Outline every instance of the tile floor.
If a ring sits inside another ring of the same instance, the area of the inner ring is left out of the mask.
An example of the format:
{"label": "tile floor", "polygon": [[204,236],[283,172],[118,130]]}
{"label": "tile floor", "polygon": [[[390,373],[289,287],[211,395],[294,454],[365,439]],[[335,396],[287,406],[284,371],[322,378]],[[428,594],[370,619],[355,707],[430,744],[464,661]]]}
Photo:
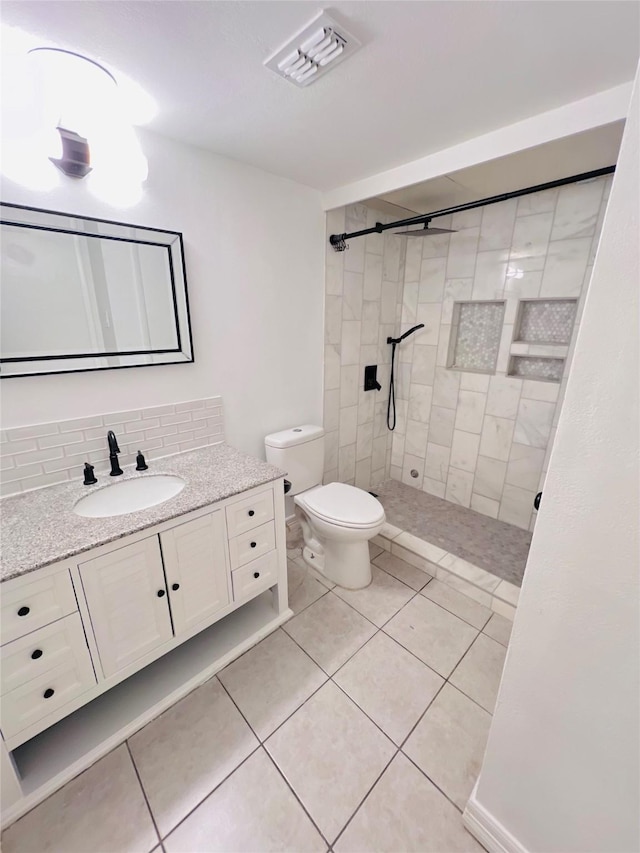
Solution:
{"label": "tile floor", "polygon": [[530,532],[421,491],[394,480],[390,480],[373,489],[384,507],[388,522],[404,531],[423,539],[513,584],[521,585],[532,536]]}
{"label": "tile floor", "polygon": [[356,592],[337,589],[308,570],[299,557],[289,561],[290,599],[295,617],[7,829],[2,839],[3,853],[151,853],[196,853],[200,851],[337,851],[412,851],[446,853],[483,850],[463,827],[461,814],[480,767],[511,628],[511,622],[396,557],[372,545],[374,580],[369,588]]}

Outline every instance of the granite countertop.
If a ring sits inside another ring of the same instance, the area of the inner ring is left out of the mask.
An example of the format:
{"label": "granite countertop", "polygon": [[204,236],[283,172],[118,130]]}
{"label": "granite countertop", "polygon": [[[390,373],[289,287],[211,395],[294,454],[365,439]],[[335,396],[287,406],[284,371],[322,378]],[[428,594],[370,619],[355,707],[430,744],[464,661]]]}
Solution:
{"label": "granite countertop", "polygon": [[106,473],[98,475],[99,484],[89,487],[78,481],[48,487],[4,498],[0,502],[0,530],[2,541],[0,581],[8,580],[113,541],[283,477],[285,473],[276,467],[223,444],[219,444],[149,462],[149,471],[136,472],[134,466],[127,466],[116,482],[159,474],[181,475],[186,484],[179,494],[155,506],[123,515],[99,518],[82,517],[73,512],[74,505],[83,497],[114,482]]}

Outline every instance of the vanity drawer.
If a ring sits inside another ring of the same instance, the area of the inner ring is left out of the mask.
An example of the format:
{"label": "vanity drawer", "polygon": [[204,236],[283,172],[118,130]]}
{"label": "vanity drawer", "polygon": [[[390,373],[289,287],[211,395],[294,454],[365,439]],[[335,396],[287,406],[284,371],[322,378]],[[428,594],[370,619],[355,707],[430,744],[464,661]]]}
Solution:
{"label": "vanity drawer", "polygon": [[248,598],[277,583],[278,579],[278,552],[273,551],[243,567],[232,572],[234,602]]}
{"label": "vanity drawer", "polygon": [[9,739],[55,712],[94,686],[96,681],[88,650],[85,654],[76,657],[33,679],[2,696],[0,724],[4,738]]}
{"label": "vanity drawer", "polygon": [[273,492],[271,490],[238,502],[226,507],[226,515],[228,534],[230,538],[238,536],[243,533],[261,525],[274,518]]}
{"label": "vanity drawer", "polygon": [[75,662],[82,664],[89,653],[79,613],[74,613],[31,633],[2,647],[1,658],[0,691],[3,695],[52,670],[61,665],[73,666]]}
{"label": "vanity drawer", "polygon": [[235,570],[242,566],[275,549],[275,529],[273,520],[229,541],[231,568]]}
{"label": "vanity drawer", "polygon": [[78,610],[69,571],[65,570],[44,576],[34,575],[32,582],[22,578],[6,582],[0,591],[1,601],[1,638],[2,644],[12,641]]}

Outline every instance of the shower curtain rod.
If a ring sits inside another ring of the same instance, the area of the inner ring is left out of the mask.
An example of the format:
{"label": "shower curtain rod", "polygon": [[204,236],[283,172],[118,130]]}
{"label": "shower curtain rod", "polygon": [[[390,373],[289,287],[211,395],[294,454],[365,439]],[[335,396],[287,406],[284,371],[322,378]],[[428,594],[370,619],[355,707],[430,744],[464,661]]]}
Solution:
{"label": "shower curtain rod", "polygon": [[616,166],[611,166],[548,182],[520,190],[504,193],[487,198],[462,204],[455,206],[385,224],[378,222],[373,227],[355,232],[331,235],[329,241],[336,252],[345,251],[347,240],[375,233],[381,233],[388,230],[414,224],[425,224],[434,218],[508,200],[536,192],[554,188],[576,182],[592,179],[614,173]]}

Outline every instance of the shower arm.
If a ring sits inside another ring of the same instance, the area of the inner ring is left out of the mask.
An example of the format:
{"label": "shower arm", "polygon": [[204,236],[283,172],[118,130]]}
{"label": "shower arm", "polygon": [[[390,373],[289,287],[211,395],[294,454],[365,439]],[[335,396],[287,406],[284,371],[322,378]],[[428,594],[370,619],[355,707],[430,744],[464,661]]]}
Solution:
{"label": "shower arm", "polygon": [[354,232],[330,235],[329,242],[336,252],[345,251],[347,240],[410,225],[426,224],[433,218],[473,209],[519,197],[529,194],[607,175],[615,172],[615,165],[611,166],[533,186],[525,189],[509,192],[443,209],[427,214],[418,215],[386,224],[376,222],[374,227],[369,228]]}
{"label": "shower arm", "polygon": [[400,343],[406,338],[419,329],[424,328],[424,324],[422,323],[414,326],[408,330],[398,338],[387,337],[387,344],[396,345]]}

